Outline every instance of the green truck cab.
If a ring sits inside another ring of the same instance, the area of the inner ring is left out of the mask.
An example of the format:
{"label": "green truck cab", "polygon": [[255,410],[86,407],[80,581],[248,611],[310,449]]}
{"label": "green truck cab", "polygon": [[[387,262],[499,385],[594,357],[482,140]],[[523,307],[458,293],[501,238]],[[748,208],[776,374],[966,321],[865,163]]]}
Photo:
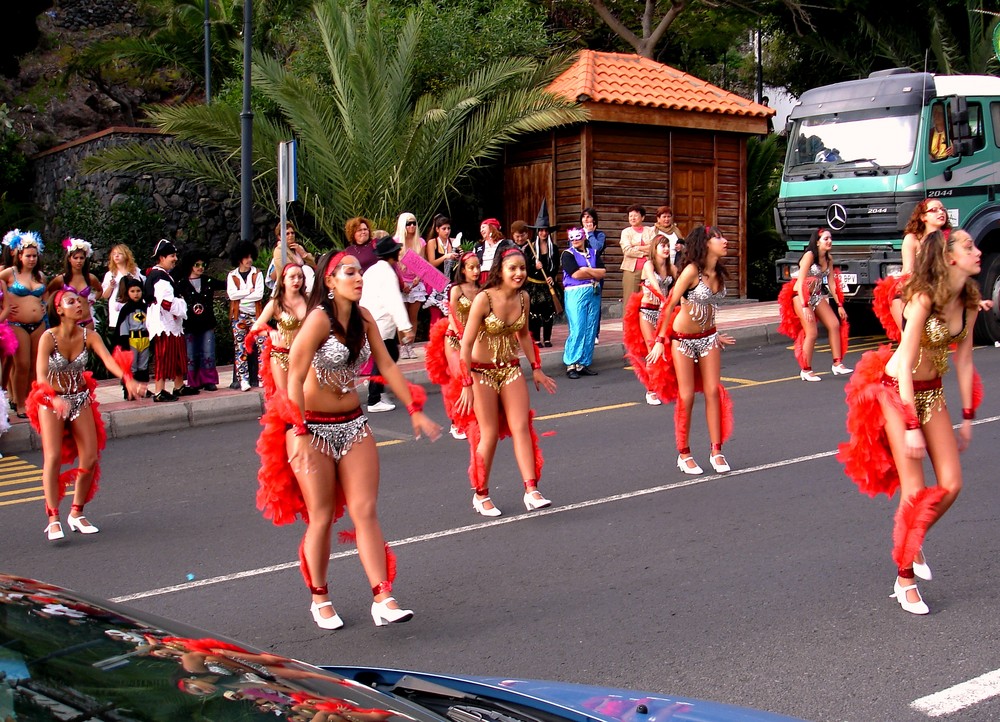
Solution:
{"label": "green truck cab", "polygon": [[983,252],[980,280],[984,298],[994,300],[994,310],[980,314],[975,331],[980,342],[1000,342],[999,293],[1000,289],[1000,78],[991,76],[940,76],[897,69],[873,73],[868,78],[844,82],[807,91],[790,115],[787,129],[788,145],[775,214],[777,228],[789,250],[776,264],[779,282],[797,277],[799,261],[813,230],[826,226],[834,232],[834,255],[848,302],[870,302],[875,283],[882,277],[900,273],[902,233],[915,205],[925,197],[939,198],[947,208],[952,226],[967,229]]}

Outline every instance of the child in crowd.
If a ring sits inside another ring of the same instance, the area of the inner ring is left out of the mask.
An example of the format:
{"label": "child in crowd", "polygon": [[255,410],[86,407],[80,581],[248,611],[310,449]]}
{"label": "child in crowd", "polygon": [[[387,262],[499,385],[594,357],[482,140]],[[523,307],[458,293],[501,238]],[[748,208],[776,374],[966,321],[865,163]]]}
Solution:
{"label": "child in crowd", "polygon": [[[149,381],[150,338],[146,323],[147,307],[143,299],[143,283],[138,279],[126,276],[119,282],[118,302],[120,306],[117,334],[121,339],[122,346],[130,349],[133,353],[132,374],[136,381],[144,383]],[[126,389],[124,398],[128,399],[128,393]]]}

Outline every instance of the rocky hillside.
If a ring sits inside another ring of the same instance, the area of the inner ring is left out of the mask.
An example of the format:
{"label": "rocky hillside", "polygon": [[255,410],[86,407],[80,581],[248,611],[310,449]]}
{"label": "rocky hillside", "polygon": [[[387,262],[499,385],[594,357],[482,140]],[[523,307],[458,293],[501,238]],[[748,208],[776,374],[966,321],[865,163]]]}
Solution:
{"label": "rocky hillside", "polygon": [[87,78],[66,73],[68,64],[80,50],[99,40],[142,32],[142,20],[132,0],[55,0],[50,9],[38,15],[36,21],[40,34],[38,45],[34,50],[20,57],[20,71],[14,78],[0,79],[0,101],[7,104],[16,129],[27,138],[25,152],[32,153],[86,135],[109,126],[133,123],[142,105],[169,97],[174,90],[163,84],[153,90],[136,88],[109,73]]}

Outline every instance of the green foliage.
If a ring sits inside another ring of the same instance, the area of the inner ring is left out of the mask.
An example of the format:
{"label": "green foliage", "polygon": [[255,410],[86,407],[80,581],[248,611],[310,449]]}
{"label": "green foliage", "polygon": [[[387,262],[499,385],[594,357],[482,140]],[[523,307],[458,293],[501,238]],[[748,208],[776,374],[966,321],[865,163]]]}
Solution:
{"label": "green foliage", "polygon": [[147,258],[151,255],[154,244],[162,233],[163,218],[157,213],[149,209],[142,196],[130,195],[106,208],[93,194],[81,190],[71,189],[64,192],[57,203],[55,222],[57,239],[72,236],[86,239],[93,244],[95,251],[103,252],[120,243],[128,245],[137,259]]}
{"label": "green foliage", "polygon": [[774,226],[773,210],[778,197],[781,169],[785,151],[785,141],[781,136],[770,134],[763,137],[750,137],[747,146],[747,204],[748,296],[760,300],[772,300],[776,298],[779,290],[775,274],[775,261],[784,254],[784,245]]}
{"label": "green foliage", "polygon": [[[382,23],[382,5],[370,1],[361,13],[342,7],[334,0],[324,0],[314,5],[315,24],[325,52],[324,74],[305,77],[292,71],[279,57],[257,53],[253,60],[253,83],[278,111],[254,116],[254,202],[275,210],[276,148],[279,141],[294,137],[299,140],[298,171],[301,209],[326,237],[339,240],[345,220],[361,213],[384,227],[404,209],[427,218],[470,173],[498,158],[505,144],[522,135],[586,119],[582,110],[543,91],[568,62],[561,55],[541,62],[523,57],[482,64],[459,81],[433,93],[420,93],[416,78],[421,36],[421,15],[411,11],[402,27],[390,35]],[[240,120],[238,110],[227,105],[200,106],[159,106],[150,113],[155,126],[191,145],[167,144],[151,147],[128,146],[105,151],[84,163],[84,171],[119,170],[159,173],[203,182],[235,193],[240,186],[235,163],[240,147]]]}

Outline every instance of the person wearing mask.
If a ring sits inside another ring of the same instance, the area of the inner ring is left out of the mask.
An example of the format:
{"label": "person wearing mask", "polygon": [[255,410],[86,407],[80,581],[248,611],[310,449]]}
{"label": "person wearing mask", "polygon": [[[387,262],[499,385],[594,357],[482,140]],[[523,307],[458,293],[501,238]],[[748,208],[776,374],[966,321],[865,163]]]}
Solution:
{"label": "person wearing mask", "polygon": [[587,248],[583,228],[571,228],[567,232],[571,247],[563,252],[561,259],[566,314],[569,331],[564,350],[563,359],[569,379],[578,379],[581,375],[594,376],[598,373],[590,368],[593,356],[600,305],[600,283],[607,271],[598,263],[595,249]]}
{"label": "person wearing mask", "polygon": [[[597,211],[591,207],[586,207],[581,213],[581,226],[584,230],[587,247],[595,249],[597,261],[604,266],[603,255],[606,244],[606,234],[597,228],[599,221]],[[602,306],[599,306],[597,328],[598,335],[595,339],[595,344],[599,343],[599,337],[602,315]],[[603,302],[603,291],[605,279],[602,279],[600,283],[601,296]]]}
{"label": "person wearing mask", "polygon": [[[379,260],[363,274],[363,285],[360,304],[373,318],[388,354],[394,365],[399,357],[399,347],[396,336],[405,343],[412,343],[415,334],[400,289],[399,280],[395,268],[403,245],[387,235],[376,243],[375,252]],[[367,408],[370,413],[392,411],[396,406],[383,396],[384,384],[371,379],[368,388]],[[379,376],[377,365],[372,372],[372,376]]]}

